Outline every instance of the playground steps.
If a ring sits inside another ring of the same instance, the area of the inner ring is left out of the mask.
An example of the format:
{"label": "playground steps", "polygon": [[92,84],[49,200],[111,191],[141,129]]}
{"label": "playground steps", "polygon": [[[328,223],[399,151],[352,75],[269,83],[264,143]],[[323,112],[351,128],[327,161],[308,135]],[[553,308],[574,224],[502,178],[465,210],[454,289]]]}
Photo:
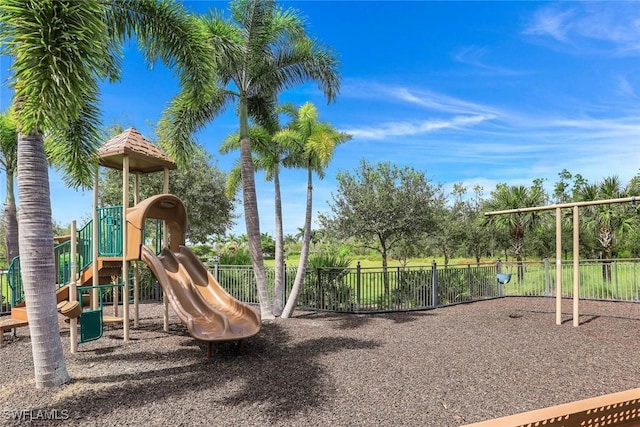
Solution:
{"label": "playground steps", "polygon": [[[24,300],[11,309],[11,319],[23,321],[28,322],[26,306]],[[56,302],[57,304],[63,301],[69,301],[69,289],[68,284],[59,288],[56,292]]]}
{"label": "playground steps", "polygon": [[3,341],[4,333],[11,330],[15,328],[26,326],[28,325],[28,321],[14,319],[7,317],[3,318],[0,318],[0,347]]}
{"label": "playground steps", "polygon": [[19,321],[28,322],[27,311],[26,306],[21,306],[23,307],[16,307],[12,308],[11,313],[11,319],[14,320]]}
{"label": "playground steps", "polygon": [[123,321],[123,317],[111,316],[107,315],[103,315],[103,323],[122,323]]}
{"label": "playground steps", "polygon": [[[116,281],[120,281],[122,273],[122,257],[100,257],[97,259],[98,265],[98,284],[108,284],[113,282],[112,278],[117,276],[119,279]],[[90,266],[80,273],[80,278],[79,283],[84,286],[85,285],[93,285],[93,269]]]}

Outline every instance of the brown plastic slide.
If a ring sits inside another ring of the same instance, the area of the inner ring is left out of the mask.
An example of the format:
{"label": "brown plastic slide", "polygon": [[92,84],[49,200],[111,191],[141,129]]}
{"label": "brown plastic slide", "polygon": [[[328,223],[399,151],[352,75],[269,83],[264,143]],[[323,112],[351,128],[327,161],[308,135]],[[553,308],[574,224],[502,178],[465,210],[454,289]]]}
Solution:
{"label": "brown plastic slide", "polygon": [[260,315],[250,306],[235,299],[224,290],[193,252],[180,244],[178,252],[165,247],[158,257],[144,245],[141,249],[140,259],[149,266],[164,290],[172,307],[180,319],[187,327],[191,335],[196,339],[209,342],[239,340],[256,335],[261,327]]}

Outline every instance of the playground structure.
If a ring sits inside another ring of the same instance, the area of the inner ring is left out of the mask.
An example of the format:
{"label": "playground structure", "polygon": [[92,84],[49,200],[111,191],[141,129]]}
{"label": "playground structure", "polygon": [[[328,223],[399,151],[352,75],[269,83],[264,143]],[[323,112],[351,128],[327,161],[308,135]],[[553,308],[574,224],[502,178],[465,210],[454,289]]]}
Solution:
{"label": "playground structure", "polygon": [[[129,328],[130,262],[141,260],[149,266],[163,289],[163,306],[164,330],[168,332],[168,309],[169,303],[194,338],[208,343],[208,355],[211,355],[211,342],[239,340],[258,334],[261,326],[260,316],[253,308],[234,299],[219,284],[198,258],[185,245],[187,218],[185,207],[179,197],[168,194],[168,170],[176,167],[159,148],[147,141],[133,127],[108,141],[100,148],[101,165],[123,170],[123,206],[98,207],[97,176],[94,191],[93,220],[77,232],[73,221],[70,235],[54,248],[55,254],[58,311],[70,319],[71,352],[77,351],[77,344],[101,338],[103,323],[122,323],[124,340],[129,341]],[[19,256],[11,264],[9,274],[12,291],[11,317],[0,322],[0,332],[28,325],[28,317],[21,284]],[[164,193],[138,202],[139,173],[164,171]],[[108,290],[113,290],[115,311],[118,306],[118,291],[122,288],[122,316],[104,316],[101,294]],[[133,267],[134,328],[138,326],[139,275],[137,263]],[[129,174],[131,170],[135,172],[134,193],[134,206],[129,209]],[[156,220],[155,225],[147,236],[147,220]],[[154,250],[144,245],[151,241],[155,237]],[[122,283],[115,283],[115,277],[120,277]]]}
{"label": "playground structure", "polygon": [[513,214],[546,210],[555,210],[556,226],[556,325],[561,325],[562,321],[561,301],[562,301],[562,230],[562,209],[571,208],[573,216],[573,317],[572,321],[574,327],[579,327],[579,311],[580,283],[579,264],[580,260],[579,253],[579,226],[580,222],[579,207],[599,205],[627,203],[631,202],[635,206],[639,197],[634,196],[622,198],[558,204],[543,206],[532,207],[486,212],[485,216]]}

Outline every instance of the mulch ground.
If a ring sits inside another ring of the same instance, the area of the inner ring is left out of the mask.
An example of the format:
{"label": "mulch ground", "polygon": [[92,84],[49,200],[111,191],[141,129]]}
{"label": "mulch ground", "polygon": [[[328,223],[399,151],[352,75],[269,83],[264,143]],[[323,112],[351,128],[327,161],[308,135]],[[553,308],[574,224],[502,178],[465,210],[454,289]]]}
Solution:
{"label": "mulch ground", "polygon": [[619,391],[640,387],[640,358],[637,353],[640,334],[640,304],[581,301],[580,327],[571,326],[571,300],[563,301],[563,325],[555,325],[555,299],[538,298],[506,298],[419,312],[361,315],[297,312],[293,318],[266,322],[258,335],[245,341],[240,355],[232,342],[214,346],[213,358],[207,359],[204,345],[193,340],[176,318],[172,315],[169,334],[162,331],[161,304],[142,305],[140,329],[131,329],[131,340],[124,343],[120,326],[109,326],[101,340],[80,345],[77,354],[69,354],[68,326],[61,320],[61,332],[71,384],[56,389],[38,390],[34,387],[31,345],[27,328],[19,328],[17,339],[6,334],[0,353],[0,425],[155,426],[375,426],[455,426]]}

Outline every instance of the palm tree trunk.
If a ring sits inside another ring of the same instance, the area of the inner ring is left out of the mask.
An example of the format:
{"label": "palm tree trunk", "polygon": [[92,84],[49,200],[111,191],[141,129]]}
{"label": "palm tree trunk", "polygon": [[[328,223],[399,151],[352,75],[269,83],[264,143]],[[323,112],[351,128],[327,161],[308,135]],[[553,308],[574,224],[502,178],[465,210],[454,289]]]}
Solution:
{"label": "palm tree trunk", "polygon": [[16,208],[14,192],[14,169],[11,167],[7,167],[6,172],[6,190],[5,211],[4,215],[5,227],[6,259],[8,265],[14,257],[18,256],[19,252],[18,234],[18,228]]}
{"label": "palm tree trunk", "polygon": [[18,192],[20,200],[19,243],[21,258],[21,268],[32,346],[36,385],[37,389],[62,385],[70,381],[66,368],[58,324],[58,317],[56,303],[52,221],[48,172],[48,165],[44,149],[43,138],[41,134],[24,135],[19,133],[17,159],[18,169]]}
{"label": "palm tree trunk", "polygon": [[266,286],[266,277],[262,249],[261,240],[254,171],[248,127],[248,117],[246,100],[241,99],[239,103],[240,117],[241,159],[241,170],[243,190],[243,199],[245,219],[249,247],[258,294],[262,319],[272,319],[274,318]]}
{"label": "palm tree trunk", "polygon": [[294,283],[281,317],[284,318],[290,318],[297,304],[297,300],[306,274],[306,267],[309,253],[309,249],[311,237],[312,198],[312,169],[308,167],[308,182],[306,208],[304,230],[304,234],[299,262]]}
{"label": "palm tree trunk", "polygon": [[284,285],[283,281],[284,275],[284,251],[283,249],[284,243],[282,217],[282,207],[280,187],[279,176],[279,168],[277,162],[274,168],[275,206],[275,262],[274,297],[273,314],[277,316],[282,313],[284,303],[283,298]]}

